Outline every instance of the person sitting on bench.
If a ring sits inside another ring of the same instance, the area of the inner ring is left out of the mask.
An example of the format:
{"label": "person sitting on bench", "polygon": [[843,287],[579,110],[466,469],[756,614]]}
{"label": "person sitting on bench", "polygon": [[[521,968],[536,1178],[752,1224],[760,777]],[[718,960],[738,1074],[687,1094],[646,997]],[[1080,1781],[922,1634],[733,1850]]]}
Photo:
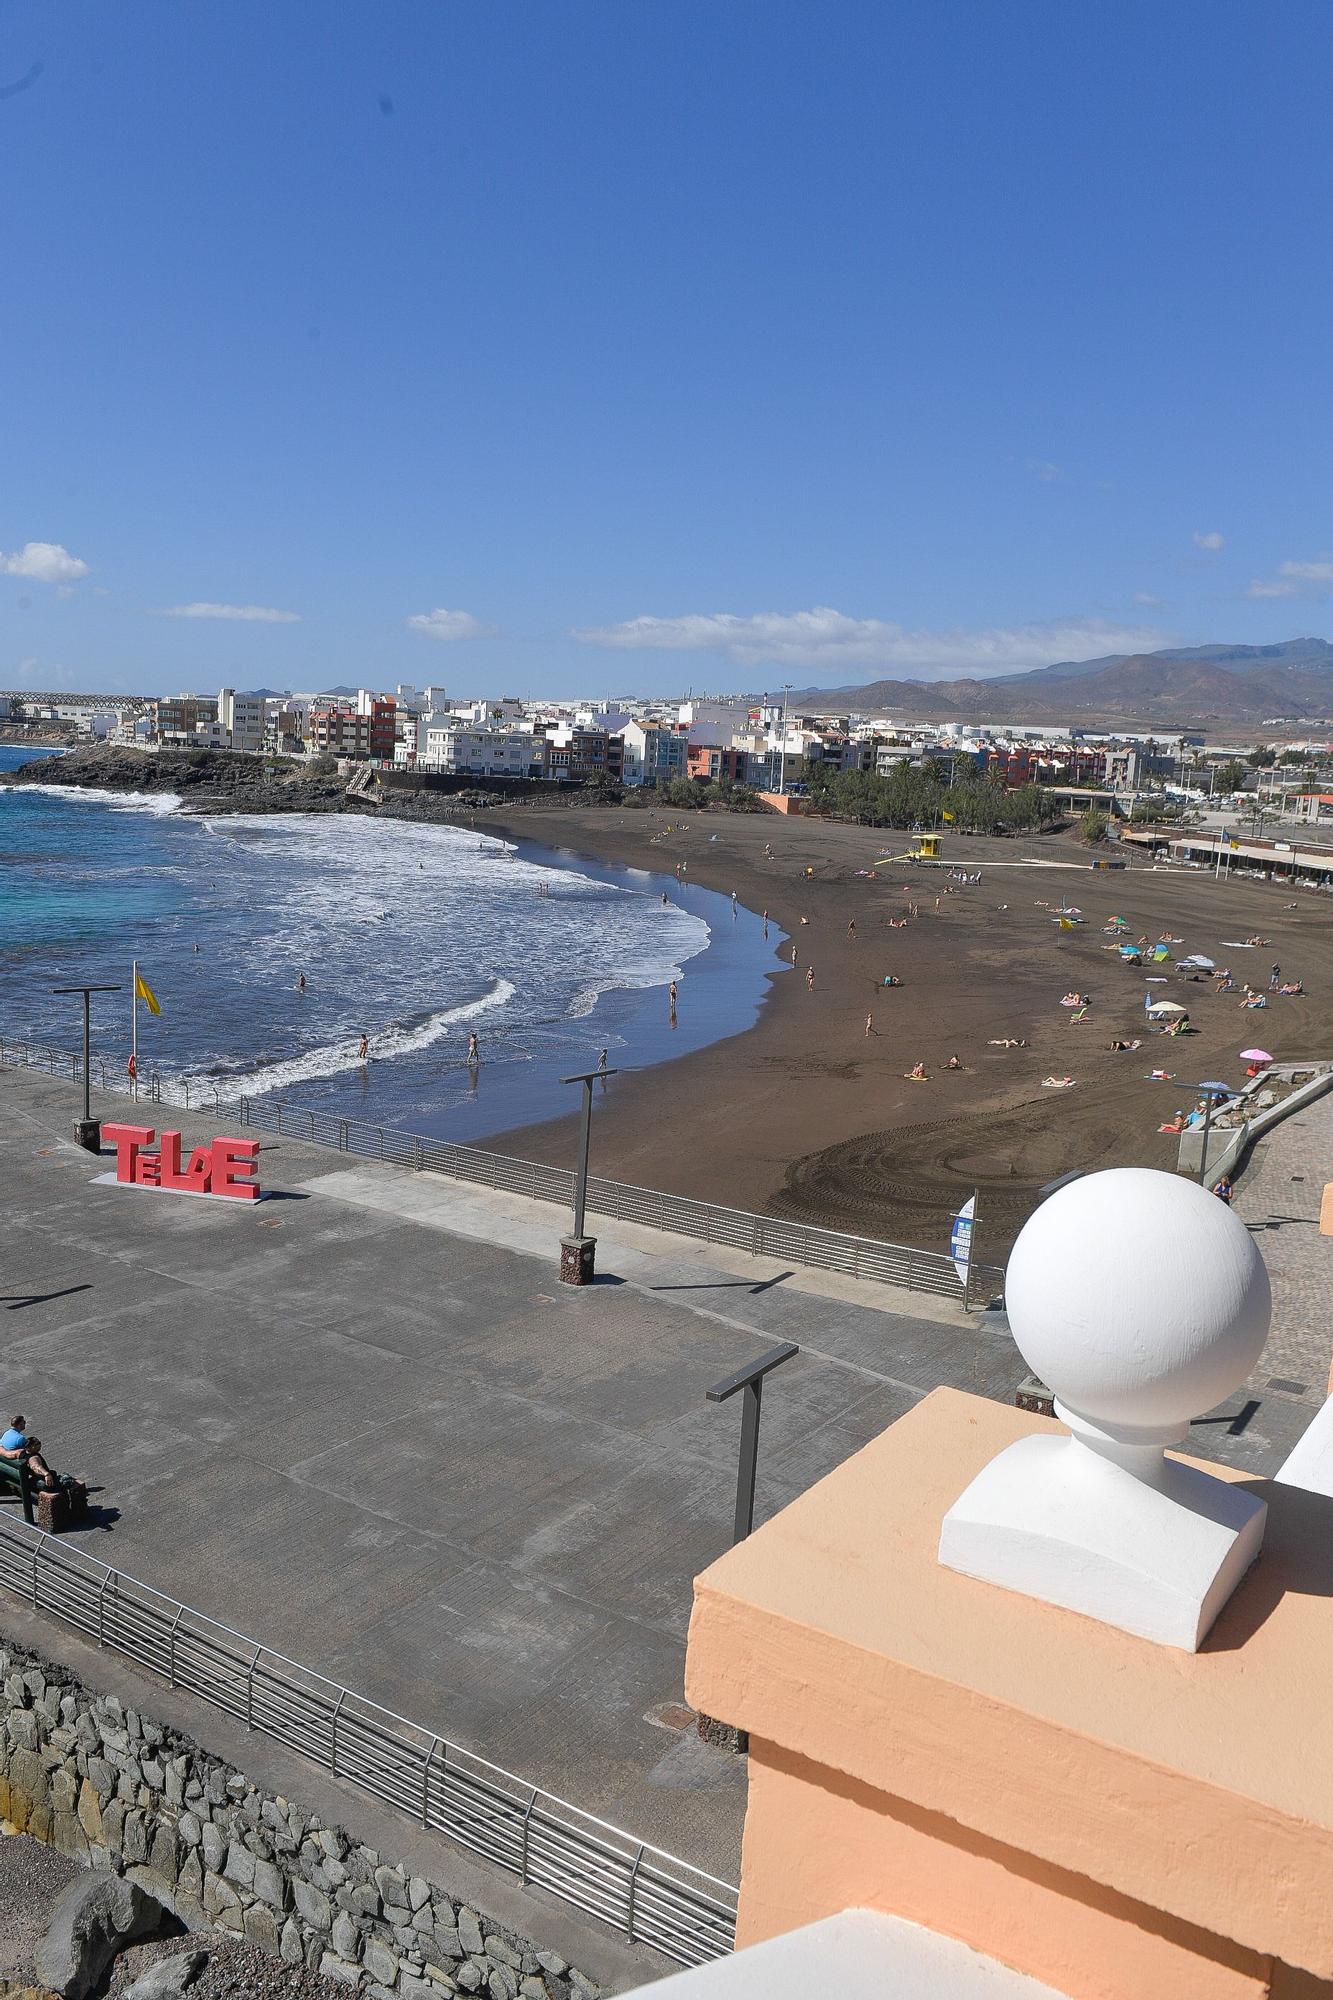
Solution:
{"label": "person sitting on bench", "polygon": [[9,1428],[0,1437],[0,1457],[10,1463],[25,1463],[29,1472],[37,1476],[49,1491],[57,1491],[60,1483],[57,1476],[42,1457],[40,1440],[27,1434],[25,1417],[21,1414],[12,1417]]}

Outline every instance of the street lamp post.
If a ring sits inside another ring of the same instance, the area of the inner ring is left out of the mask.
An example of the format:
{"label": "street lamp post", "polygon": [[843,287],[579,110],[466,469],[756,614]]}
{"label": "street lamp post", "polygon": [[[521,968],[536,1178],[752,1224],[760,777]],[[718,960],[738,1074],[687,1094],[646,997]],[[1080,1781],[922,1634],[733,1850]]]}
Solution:
{"label": "street lamp post", "polygon": [[733,1545],[748,1537],[753,1527],[759,1429],[763,1381],[767,1374],[799,1353],[798,1344],[785,1342],[769,1350],[755,1361],[706,1390],[707,1401],[721,1403],[742,1390],[744,1394],[733,1538]]}
{"label": "street lamp post", "polygon": [[75,985],[50,990],[56,995],[81,994],[83,1007],[83,1116],[74,1124],[73,1133],[76,1144],[95,1154],[99,1152],[101,1139],[100,1121],[92,1118],[90,1102],[90,997],[94,992],[105,993],[121,991],[120,985]]}
{"label": "street lamp post", "polygon": [[[767,1374],[800,1353],[799,1345],[784,1341],[706,1391],[707,1401],[720,1403],[743,1391],[742,1419],[732,1546],[748,1537],[753,1527],[759,1429],[763,1380]],[[697,1731],[705,1742],[743,1755],[749,1748],[748,1732],[703,1713],[698,1714]]]}
{"label": "street lamp post", "polygon": [[596,1238],[585,1234],[585,1219],[591,1128],[593,1085],[598,1078],[607,1078],[620,1072],[615,1069],[600,1067],[593,1071],[561,1078],[562,1083],[582,1083],[583,1090],[580,1150],[575,1179],[572,1232],[561,1238],[560,1281],[572,1285],[592,1284],[595,1274],[595,1254]]}

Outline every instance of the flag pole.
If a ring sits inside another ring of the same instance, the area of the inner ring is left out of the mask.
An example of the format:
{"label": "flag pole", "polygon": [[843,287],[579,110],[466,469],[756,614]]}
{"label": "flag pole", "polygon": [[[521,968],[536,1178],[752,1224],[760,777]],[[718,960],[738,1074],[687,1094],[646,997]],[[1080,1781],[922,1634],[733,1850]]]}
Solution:
{"label": "flag pole", "polygon": [[132,1060],[134,1071],[132,1080],[133,1090],[133,1098],[137,1103],[138,1093],[137,1030],[138,982],[137,959],[132,964],[131,999],[132,1021]]}

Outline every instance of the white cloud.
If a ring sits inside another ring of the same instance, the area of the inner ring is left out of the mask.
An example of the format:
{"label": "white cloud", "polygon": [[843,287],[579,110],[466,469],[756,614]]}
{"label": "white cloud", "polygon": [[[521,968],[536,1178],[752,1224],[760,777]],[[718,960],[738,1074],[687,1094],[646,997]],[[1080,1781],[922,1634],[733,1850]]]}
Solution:
{"label": "white cloud", "polygon": [[1333,592],[1333,561],[1322,559],[1314,561],[1286,561],[1280,564],[1276,578],[1252,580],[1247,594],[1252,598],[1288,598],[1295,597],[1322,598]]}
{"label": "white cloud", "polygon": [[250,605],[235,605],[198,601],[183,605],[163,608],[156,615],[178,618],[286,624],[300,622],[299,614],[279,609]]}
{"label": "white cloud", "polygon": [[1195,546],[1202,550],[1213,552],[1220,550],[1224,545],[1224,536],[1216,530],[1207,532],[1195,532],[1192,538]]}
{"label": "white cloud", "polygon": [[428,613],[409,616],[406,622],[408,629],[445,642],[461,641],[489,636],[491,630],[469,612],[437,608]]}
{"label": "white cloud", "polygon": [[1165,600],[1149,592],[1137,592],[1134,597],[1133,601],[1136,606],[1149,609],[1161,608]]}
{"label": "white cloud", "polygon": [[891,674],[925,679],[1018,672],[1061,661],[1145,650],[1164,643],[1163,635],[1152,627],[1119,625],[1096,619],[1071,619],[975,630],[913,631],[885,620],[853,618],[825,606],[808,611],[737,616],[732,614],[696,614],[667,618],[643,616],[613,626],[576,629],[571,636],[584,643],[612,648],[717,653],[746,666],[772,665],[825,670],[875,669]]}
{"label": "white cloud", "polygon": [[1044,483],[1052,483],[1062,480],[1064,476],[1064,468],[1056,462],[1032,458],[1025,461],[1028,472]]}
{"label": "white cloud", "polygon": [[68,552],[62,545],[46,542],[29,542],[8,557],[0,553],[0,572],[44,583],[68,583],[88,575],[88,565]]}

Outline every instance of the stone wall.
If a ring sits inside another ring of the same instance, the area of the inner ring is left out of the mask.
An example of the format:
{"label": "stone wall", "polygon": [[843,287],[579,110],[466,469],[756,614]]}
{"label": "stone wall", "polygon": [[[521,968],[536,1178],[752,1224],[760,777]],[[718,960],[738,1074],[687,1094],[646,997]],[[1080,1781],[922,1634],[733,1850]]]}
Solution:
{"label": "stone wall", "polygon": [[144,1888],[194,1930],[215,1929],[253,1941],[291,1964],[311,1967],[376,2000],[435,2000],[458,1993],[503,2000],[589,2000],[599,1988],[559,1957],[502,1928],[432,1883],[405,1871],[288,1799],[263,1790],[179,1733],[112,1698],[89,1692],[73,1675],[8,1642],[0,1653],[0,1815],[7,1831],[24,1831],[91,1865],[114,1868]]}

